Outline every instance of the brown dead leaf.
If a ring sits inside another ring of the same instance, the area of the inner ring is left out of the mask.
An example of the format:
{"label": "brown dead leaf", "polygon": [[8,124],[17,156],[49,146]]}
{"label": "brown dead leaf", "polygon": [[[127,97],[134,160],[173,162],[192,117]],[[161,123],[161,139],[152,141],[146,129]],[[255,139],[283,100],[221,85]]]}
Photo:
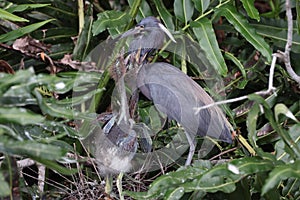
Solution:
{"label": "brown dead leaf", "polygon": [[10,74],[15,74],[15,72],[11,66],[5,61],[4,60],[0,60],[0,72],[2,72]]}
{"label": "brown dead leaf", "polygon": [[60,64],[63,64],[68,66],[74,69],[82,71],[91,72],[103,72],[103,70],[99,70],[94,62],[82,62],[74,60],[72,60],[72,56],[68,54],[67,54],[60,60]]}
{"label": "brown dead leaf", "polygon": [[45,44],[41,42],[38,40],[32,38],[28,36],[21,38],[16,40],[12,45],[13,49],[18,50],[23,53],[26,53],[24,52],[35,54],[45,52],[50,52],[50,49],[51,45],[49,44]]}

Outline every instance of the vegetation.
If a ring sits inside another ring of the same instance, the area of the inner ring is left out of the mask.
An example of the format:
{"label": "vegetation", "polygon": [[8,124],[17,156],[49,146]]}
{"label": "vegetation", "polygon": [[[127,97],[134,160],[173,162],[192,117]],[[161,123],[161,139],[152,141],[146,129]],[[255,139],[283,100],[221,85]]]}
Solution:
{"label": "vegetation", "polygon": [[[123,193],[127,199],[236,199],[242,195],[245,199],[300,199],[300,101],[299,83],[286,71],[285,63],[277,59],[273,80],[275,89],[261,96],[255,92],[268,90],[272,54],[278,51],[285,51],[288,33],[285,0],[219,0],[203,1],[193,0],[155,1],[137,0],[120,1],[96,0],[91,1],[57,0],[1,0],[0,5],[0,145],[0,198],[13,199],[47,198],[52,199],[95,199],[109,197],[104,192],[104,186],[91,157],[81,140],[88,135],[88,131],[81,131],[79,124],[83,121],[93,122],[99,114],[107,110],[112,83],[106,69],[95,65],[86,59],[90,52],[101,43],[120,34],[133,27],[135,23],[147,16],[157,16],[175,36],[183,34],[200,47],[200,51],[194,51],[208,67],[215,70],[215,76],[225,84],[212,88],[204,84],[216,80],[196,68],[193,64],[170,52],[160,52],[156,59],[173,64],[195,79],[200,84],[217,100],[230,99],[247,95],[244,100],[222,105],[230,122],[236,131],[236,137],[233,144],[218,143],[205,157],[197,159],[201,152],[194,156],[193,166],[182,167],[182,160],[155,171],[127,174],[122,181]],[[150,111],[151,103],[141,99],[139,103],[139,113],[143,121],[159,128],[158,134],[152,138],[154,149],[165,147],[174,136],[173,130],[180,128],[172,121],[167,128],[158,122],[158,115]],[[299,58],[300,54],[300,26],[299,0],[291,1],[294,28],[290,56],[290,62],[296,73],[300,74]],[[96,109],[89,106],[92,98],[96,103]],[[198,150],[204,139],[199,138]],[[118,194],[110,197],[119,198]]]}

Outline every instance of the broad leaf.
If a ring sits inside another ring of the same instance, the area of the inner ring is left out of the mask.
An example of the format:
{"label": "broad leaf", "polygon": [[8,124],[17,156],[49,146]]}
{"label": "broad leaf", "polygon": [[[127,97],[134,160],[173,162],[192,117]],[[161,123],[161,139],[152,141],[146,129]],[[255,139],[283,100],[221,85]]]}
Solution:
{"label": "broad leaf", "polygon": [[[281,48],[285,48],[285,47],[287,40],[287,23],[285,20],[281,19],[268,19],[262,18],[260,22],[261,23],[253,23],[251,24],[255,29],[258,34],[264,37],[268,38],[272,40],[274,45]],[[292,44],[292,48],[291,50],[296,53],[300,53],[300,36],[297,32],[297,28],[294,28],[293,33]]]}
{"label": "broad leaf", "polygon": [[52,145],[48,144],[39,143],[34,141],[13,141],[3,138],[0,142],[0,152],[6,153],[10,155],[17,155],[33,157],[40,157],[44,159],[53,160],[55,160],[61,158],[66,152],[67,151],[57,146]]}
{"label": "broad leaf", "polygon": [[[138,12],[135,19],[139,22],[140,21],[144,18],[148,16],[152,16],[153,15],[150,7],[146,0],[142,0],[140,5],[138,9]],[[130,6],[133,4],[134,0],[129,0],[128,2]]]}
{"label": "broad leaf", "polygon": [[300,161],[298,160],[291,164],[286,164],[275,167],[274,170],[271,171],[268,178],[265,183],[262,189],[262,195],[263,195],[273,188],[278,185],[281,181],[291,177],[298,178],[299,180],[300,176]]}
{"label": "broad leaf", "polygon": [[39,123],[43,121],[44,121],[44,117],[38,114],[36,114],[24,108],[6,108],[2,107],[1,109],[0,107],[0,123],[11,123],[11,122],[20,124],[22,125]]}
{"label": "broad leaf", "polygon": [[277,104],[275,107],[275,118],[278,123],[278,119],[280,114],[284,114],[287,117],[297,122],[299,121],[297,119],[293,114],[285,105],[280,103],[281,104]]}
{"label": "broad leaf", "polygon": [[180,200],[181,198],[184,194],[184,189],[183,187],[179,187],[173,190],[174,189],[172,189],[167,192],[166,193],[164,199],[169,200]]}
{"label": "broad leaf", "polygon": [[193,17],[194,8],[192,0],[175,0],[174,3],[174,11],[176,18],[178,18],[180,21],[185,23],[186,25],[189,20],[190,22],[192,15]]}
{"label": "broad leaf", "polygon": [[254,28],[250,26],[248,21],[240,14],[239,14],[233,6],[229,6],[228,5],[221,7],[216,11],[223,16],[225,16],[228,21],[233,25],[235,29],[243,35],[246,40],[250,43],[266,58],[268,62],[271,62],[271,50],[269,46],[261,36],[257,34]]}
{"label": "broad leaf", "polygon": [[245,80],[247,78],[246,76],[246,72],[244,67],[243,65],[238,58],[237,58],[232,54],[228,52],[225,51],[224,55],[225,59],[230,60],[238,67],[242,74]]}
{"label": "broad leaf", "polygon": [[248,16],[252,18],[252,19],[256,19],[258,21],[260,20],[259,13],[257,9],[255,8],[254,4],[254,0],[241,0],[241,1],[243,5],[243,6],[247,12]]}
{"label": "broad leaf", "polygon": [[154,0],[154,4],[156,5],[156,8],[162,20],[166,26],[169,30],[173,30],[175,29],[174,24],[172,20],[172,16],[168,10],[166,8],[161,0]]}
{"label": "broad leaf", "polygon": [[227,75],[228,70],[223,57],[219,48],[213,28],[212,27],[211,21],[206,18],[203,18],[196,22],[192,22],[191,25],[193,27],[193,31],[197,38],[199,42],[200,47],[203,49],[205,54],[208,59],[208,60],[217,72],[219,74],[223,76]]}
{"label": "broad leaf", "polygon": [[208,7],[210,3],[210,1],[206,1],[202,0],[201,1],[197,0],[193,0],[195,7],[198,11],[202,14],[205,12]]}
{"label": "broad leaf", "polygon": [[109,29],[116,29],[121,27],[125,27],[129,22],[130,18],[128,14],[129,13],[118,11],[107,11],[100,13],[97,15],[98,19],[93,23],[93,36],[97,35],[103,32],[104,30]]}

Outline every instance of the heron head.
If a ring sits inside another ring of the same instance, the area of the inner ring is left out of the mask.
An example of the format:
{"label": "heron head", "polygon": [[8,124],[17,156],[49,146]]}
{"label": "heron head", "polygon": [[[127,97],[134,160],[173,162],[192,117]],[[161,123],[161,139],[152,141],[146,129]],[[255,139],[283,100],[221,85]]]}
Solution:
{"label": "heron head", "polygon": [[172,41],[176,43],[175,39],[174,38],[168,29],[156,18],[152,16],[150,16],[141,20],[135,27],[135,28],[128,31],[123,34],[122,37],[126,37],[132,35],[137,35],[141,34],[145,32],[151,32],[155,30],[160,30],[164,32]]}

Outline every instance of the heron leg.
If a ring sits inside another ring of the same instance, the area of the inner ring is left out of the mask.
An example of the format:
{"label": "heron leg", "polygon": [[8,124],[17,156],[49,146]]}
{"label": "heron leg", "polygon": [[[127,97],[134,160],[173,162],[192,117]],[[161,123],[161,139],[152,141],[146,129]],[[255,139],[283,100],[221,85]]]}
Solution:
{"label": "heron leg", "polygon": [[189,133],[185,132],[186,134],[187,139],[190,147],[189,152],[187,159],[185,163],[185,166],[189,166],[190,165],[195,151],[196,143],[195,137],[192,137]]}

